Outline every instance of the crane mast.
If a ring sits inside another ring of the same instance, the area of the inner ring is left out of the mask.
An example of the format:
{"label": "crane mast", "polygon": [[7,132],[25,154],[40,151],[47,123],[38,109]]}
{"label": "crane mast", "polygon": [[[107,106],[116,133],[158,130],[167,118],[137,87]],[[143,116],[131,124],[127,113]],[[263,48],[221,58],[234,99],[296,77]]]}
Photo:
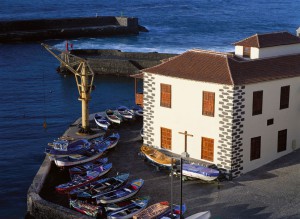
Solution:
{"label": "crane mast", "polygon": [[81,58],[71,54],[67,51],[62,51],[55,48],[46,44],[40,44],[61,63],[60,64],[74,74],[78,90],[79,96],[78,100],[82,102],[82,126],[78,133],[83,134],[91,134],[92,131],[89,125],[89,109],[88,104],[91,99],[91,94],[93,85],[94,77],[94,73],[87,60]]}

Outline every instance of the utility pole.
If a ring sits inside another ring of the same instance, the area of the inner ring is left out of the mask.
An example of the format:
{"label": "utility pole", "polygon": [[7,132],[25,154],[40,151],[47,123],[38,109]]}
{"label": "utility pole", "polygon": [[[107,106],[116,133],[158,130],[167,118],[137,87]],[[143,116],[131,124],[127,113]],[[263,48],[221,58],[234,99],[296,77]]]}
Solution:
{"label": "utility pole", "polygon": [[183,132],[179,132],[179,134],[183,134],[185,137],[185,143],[184,152],[185,153],[181,154],[180,161],[180,219],[183,219],[182,210],[183,210],[182,207],[183,202],[182,199],[182,191],[183,187],[182,182],[182,177],[183,161],[183,156],[188,157],[187,148],[187,137],[190,136],[188,137],[193,137],[193,135],[187,133],[187,131]]}

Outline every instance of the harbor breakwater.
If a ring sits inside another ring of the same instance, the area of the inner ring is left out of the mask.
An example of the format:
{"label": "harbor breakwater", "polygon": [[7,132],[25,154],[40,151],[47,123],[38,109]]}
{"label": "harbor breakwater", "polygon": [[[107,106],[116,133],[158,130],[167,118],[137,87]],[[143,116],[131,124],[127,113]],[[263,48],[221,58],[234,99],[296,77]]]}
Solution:
{"label": "harbor breakwater", "polygon": [[0,21],[0,43],[22,42],[29,41],[36,41],[50,39],[69,39],[81,37],[97,37],[117,35],[137,34],[141,31],[148,31],[145,27],[140,26],[138,22],[138,18],[128,17],[102,16],[97,16],[95,17],[64,18],[58,19],[45,19],[27,20],[5,21]]}
{"label": "harbor breakwater", "polygon": [[[101,75],[106,74],[110,74],[124,76],[128,76],[137,73],[142,69],[148,68],[157,65],[161,63],[165,60],[175,56],[178,54],[163,53],[151,52],[147,53],[137,52],[123,52],[120,50],[95,49],[94,49],[84,49],[80,50],[71,50],[69,53],[78,57],[86,59],[90,65],[93,70],[95,74]],[[60,72],[64,73],[64,68],[60,65]]]}

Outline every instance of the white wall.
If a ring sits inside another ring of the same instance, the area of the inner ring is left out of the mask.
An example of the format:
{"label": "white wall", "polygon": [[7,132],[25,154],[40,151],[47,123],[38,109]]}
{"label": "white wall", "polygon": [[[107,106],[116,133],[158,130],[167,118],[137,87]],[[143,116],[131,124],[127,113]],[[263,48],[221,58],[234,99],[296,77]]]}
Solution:
{"label": "white wall", "polygon": [[[266,58],[271,57],[286,55],[296,54],[300,53],[300,44],[293,44],[289,45],[286,45],[270,47],[263,48],[259,48],[251,47],[251,52],[250,59]],[[243,46],[235,46],[235,54],[239,56],[243,56]]]}
{"label": "white wall", "polygon": [[[219,136],[218,137],[219,129],[219,119],[217,111],[219,107],[218,91],[221,85],[214,84],[182,79],[163,76],[159,75],[155,75],[155,94],[154,115],[154,146],[160,147],[161,140],[160,131],[161,127],[172,129],[172,150],[174,153],[181,154],[184,150],[184,135],[177,133],[186,131],[190,134],[195,135],[192,137],[188,137],[187,143],[188,147],[187,151],[192,158],[201,159],[201,137],[214,138],[214,162],[217,162],[217,154],[218,150],[217,147]],[[206,91],[215,92],[215,117],[202,116],[202,91]],[[170,84],[172,87],[172,104],[171,108],[161,107],[160,104],[160,83]]]}
{"label": "white wall", "polygon": [[[296,140],[297,146],[299,149],[300,141],[300,77],[294,78],[273,81],[255,84],[246,85],[245,90],[245,115],[243,141],[243,154],[244,165],[243,173],[247,172],[257,168],[292,151],[292,140]],[[253,91],[263,90],[263,111],[261,115],[252,116],[252,109]],[[258,159],[250,161],[250,142],[252,137],[261,136],[261,157]],[[289,108],[285,109],[279,110],[280,102],[280,97],[281,87],[290,85],[290,95]],[[278,131],[282,130],[287,128],[287,150],[282,152],[277,153],[277,145]],[[274,118],[274,124],[267,127],[267,120]]]}
{"label": "white wall", "polygon": [[239,56],[243,56],[243,46],[235,46],[235,55]]}
{"label": "white wall", "polygon": [[259,58],[264,58],[283,55],[295,54],[300,53],[300,44],[293,44],[291,45],[284,45],[280,46],[272,47],[263,48],[259,49]]}

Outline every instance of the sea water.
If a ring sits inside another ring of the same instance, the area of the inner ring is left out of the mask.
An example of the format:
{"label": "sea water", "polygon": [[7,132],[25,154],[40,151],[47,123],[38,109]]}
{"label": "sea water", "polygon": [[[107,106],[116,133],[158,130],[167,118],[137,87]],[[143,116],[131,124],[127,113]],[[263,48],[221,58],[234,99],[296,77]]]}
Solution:
{"label": "sea water", "polygon": [[[148,28],[149,32],[134,36],[123,36],[99,38],[91,38],[71,40],[75,49],[97,48],[102,49],[118,49],[124,51],[181,53],[187,50],[195,48],[223,51],[233,51],[233,43],[256,33],[264,33],[278,31],[288,31],[294,34],[300,23],[300,1],[270,0],[254,0],[250,1],[238,0],[142,0],[136,1],[116,0],[105,0],[97,1],[91,0],[79,1],[63,0],[59,1],[47,0],[0,0],[0,20],[11,20],[45,18],[100,16],[105,15],[138,17],[140,24]],[[0,148],[0,218],[23,218],[26,212],[26,193],[45,156],[44,149],[47,143],[60,136],[74,120],[81,116],[81,104],[78,100],[78,92],[74,78],[71,74],[65,77],[56,73],[55,69],[59,62],[37,43],[14,43],[12,44],[0,44]],[[93,93],[89,108],[91,113],[122,105],[132,106],[134,102],[134,83],[132,78],[112,76],[105,77],[97,76],[95,80],[96,89]],[[64,48],[64,40],[52,40],[45,42],[60,49]],[[47,124],[47,129],[42,128],[45,120]]]}

